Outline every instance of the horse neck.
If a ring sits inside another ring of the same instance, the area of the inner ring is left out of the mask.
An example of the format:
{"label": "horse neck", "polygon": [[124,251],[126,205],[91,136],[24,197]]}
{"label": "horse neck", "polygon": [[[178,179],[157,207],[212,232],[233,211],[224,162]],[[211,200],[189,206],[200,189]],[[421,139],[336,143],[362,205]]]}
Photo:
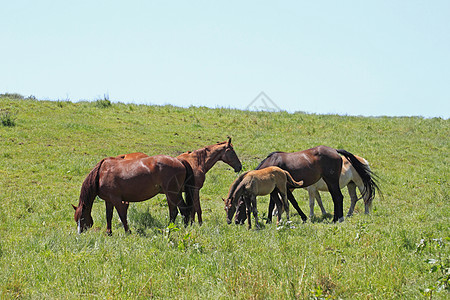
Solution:
{"label": "horse neck", "polygon": [[86,200],[88,201],[81,201],[81,199],[80,198],[79,207],[81,207],[81,212],[84,213],[82,212],[86,213],[91,214],[92,209],[94,200],[96,198],[92,199],[90,198]]}
{"label": "horse neck", "polygon": [[88,212],[90,215],[95,198],[97,195],[89,186],[88,184],[85,184],[86,180],[91,180],[89,179],[95,180],[95,177],[94,179],[90,178],[87,178],[83,184],[80,194],[79,203],[79,207],[81,207],[83,211]]}
{"label": "horse neck", "polygon": [[198,150],[193,152],[194,156],[195,154],[197,158],[197,169],[201,170],[203,173],[207,173],[215,164],[215,163],[221,159],[222,153],[225,148],[221,147],[216,147],[215,145],[213,146],[209,146]]}
{"label": "horse neck", "polygon": [[228,194],[227,199],[230,199],[234,194],[238,185],[239,185],[245,176],[249,171],[247,171],[239,176],[233,183],[230,187]]}

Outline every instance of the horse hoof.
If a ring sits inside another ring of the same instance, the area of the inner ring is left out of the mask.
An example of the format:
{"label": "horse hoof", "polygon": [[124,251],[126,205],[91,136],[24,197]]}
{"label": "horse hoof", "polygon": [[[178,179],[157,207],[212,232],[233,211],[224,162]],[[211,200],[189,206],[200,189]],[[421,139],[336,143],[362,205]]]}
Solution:
{"label": "horse hoof", "polygon": [[338,222],[339,220],[339,224],[340,223],[344,222],[344,217],[340,217],[342,218],[339,218]]}

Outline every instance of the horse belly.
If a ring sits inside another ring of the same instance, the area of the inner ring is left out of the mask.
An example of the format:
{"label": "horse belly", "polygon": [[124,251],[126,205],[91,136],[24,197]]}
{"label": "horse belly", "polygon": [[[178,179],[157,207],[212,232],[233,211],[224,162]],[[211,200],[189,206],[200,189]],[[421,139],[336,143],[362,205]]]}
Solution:
{"label": "horse belly", "polygon": [[317,190],[327,192],[328,190],[328,188],[324,180],[322,178],[313,185],[315,186]]}
{"label": "horse belly", "polygon": [[145,173],[138,173],[134,175],[130,173],[124,174],[117,174],[113,176],[108,176],[99,182],[99,194],[100,198],[117,199],[128,202],[137,202],[149,199],[161,192],[161,184],[156,178],[155,174]]}
{"label": "horse belly", "polygon": [[131,178],[122,181],[119,185],[123,199],[128,202],[137,202],[147,200],[153,197],[161,192],[161,183],[157,178],[156,174],[146,174]]}
{"label": "horse belly", "polygon": [[275,188],[275,184],[272,182],[260,182],[254,189],[256,193],[255,194],[255,195],[260,196],[262,196],[270,194]]}

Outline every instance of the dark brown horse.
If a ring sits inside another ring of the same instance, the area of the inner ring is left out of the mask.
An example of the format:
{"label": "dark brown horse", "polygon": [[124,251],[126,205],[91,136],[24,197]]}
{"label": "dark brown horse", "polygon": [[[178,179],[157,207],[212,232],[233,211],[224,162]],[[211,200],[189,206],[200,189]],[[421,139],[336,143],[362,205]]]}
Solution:
{"label": "dark brown horse", "polygon": [[[319,146],[306,150],[292,153],[278,152],[274,152],[270,154],[260,163],[256,169],[261,169],[270,166],[277,166],[289,172],[296,181],[304,180],[304,187],[314,184],[322,178],[325,182],[330,193],[334,204],[334,212],[333,221],[343,221],[343,196],[340,189],[339,182],[342,166],[342,155],[348,159],[362,179],[365,188],[364,192],[373,197],[375,188],[374,182],[372,179],[370,170],[365,167],[354,155],[344,150],[339,150],[324,146]],[[303,220],[306,222],[307,218],[300,208],[291,191],[288,189],[288,198]],[[275,197],[278,197],[278,191],[271,192],[271,198],[269,206],[268,222],[271,222],[272,213],[275,203]],[[245,218],[245,210],[239,207],[239,214],[235,220],[242,223]]]}
{"label": "dark brown horse", "polygon": [[[173,157],[162,155],[155,156],[141,156],[140,158],[128,159],[121,157],[112,157],[101,160],[88,175],[82,184],[78,207],[74,207],[75,211],[74,218],[78,225],[79,234],[92,226],[93,222],[91,212],[94,199],[97,195],[106,202],[107,233],[111,235],[111,223],[114,207],[115,207],[123,224],[125,231],[129,232],[127,220],[127,211],[129,202],[137,202],[149,199],[160,193],[166,194],[169,209],[170,221],[174,222],[179,210],[184,217],[185,224],[189,223],[192,205],[192,192],[190,187],[194,185],[192,170],[190,166]],[[186,203],[183,199],[182,190],[186,188]]]}
{"label": "dark brown horse", "polygon": [[227,141],[212,145],[206,147],[198,150],[186,152],[176,157],[180,160],[188,164],[192,168],[195,179],[195,186],[193,190],[193,201],[194,209],[191,216],[193,222],[195,217],[195,213],[197,213],[198,221],[201,225],[202,221],[202,212],[200,202],[199,191],[202,187],[204,183],[206,174],[214,165],[218,161],[222,161],[232,167],[236,173],[242,170],[242,165],[233,148],[231,141],[231,137]]}
{"label": "dark brown horse", "polygon": [[[191,221],[194,221],[195,213],[197,213],[198,221],[201,225],[202,221],[202,214],[200,202],[199,191],[202,187],[204,183],[206,174],[218,161],[222,161],[231,166],[235,172],[241,171],[242,165],[234,150],[231,141],[231,137],[228,140],[193,151],[189,151],[177,156],[179,160],[192,169],[195,185],[192,189],[193,195],[192,194],[194,210],[191,211]],[[128,159],[132,159],[146,157],[147,155],[140,152],[117,156],[119,158]]]}

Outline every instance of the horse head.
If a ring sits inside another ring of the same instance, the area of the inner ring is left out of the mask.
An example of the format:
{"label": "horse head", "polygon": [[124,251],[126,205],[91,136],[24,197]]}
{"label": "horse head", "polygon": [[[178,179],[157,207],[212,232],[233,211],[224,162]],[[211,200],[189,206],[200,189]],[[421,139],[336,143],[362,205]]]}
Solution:
{"label": "horse head", "polygon": [[227,224],[231,224],[232,223],[232,219],[236,210],[235,204],[234,206],[233,203],[233,199],[231,198],[223,199],[222,197],[222,199],[224,202],[225,206],[224,208],[226,212],[227,216]]}
{"label": "horse head", "polygon": [[229,138],[225,145],[225,150],[222,155],[220,159],[221,160],[225,163],[229,165],[233,168],[235,172],[240,172],[242,169],[242,165],[236,153],[235,152],[231,143],[231,138]]}
{"label": "horse head", "polygon": [[75,211],[74,215],[74,219],[77,224],[78,235],[79,234],[80,234],[93,226],[93,220],[89,210],[84,208],[86,207],[84,205],[80,205],[77,207],[73,205],[72,205]]}

